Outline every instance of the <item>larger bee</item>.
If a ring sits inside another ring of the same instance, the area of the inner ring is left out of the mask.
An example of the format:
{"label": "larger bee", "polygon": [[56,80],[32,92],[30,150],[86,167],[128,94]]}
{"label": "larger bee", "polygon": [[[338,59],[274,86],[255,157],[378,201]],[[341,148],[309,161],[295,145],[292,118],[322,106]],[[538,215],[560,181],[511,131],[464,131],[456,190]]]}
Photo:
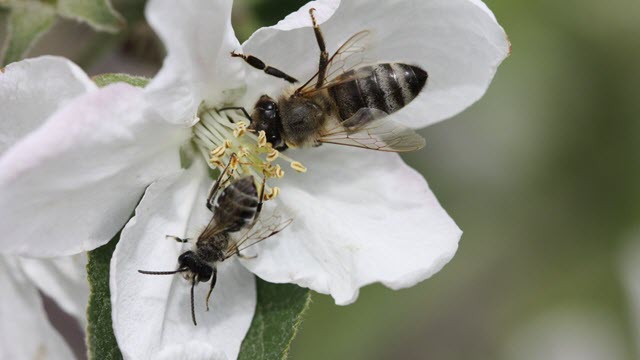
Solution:
{"label": "larger bee", "polygon": [[[209,311],[209,299],[217,281],[217,264],[235,255],[245,257],[239,252],[276,234],[286,227],[292,220],[279,222],[276,216],[271,219],[273,224],[257,226],[257,220],[262,208],[264,196],[264,179],[259,195],[252,175],[234,180],[216,197],[217,192],[226,182],[230,181],[229,163],[211,188],[207,201],[207,206],[213,213],[213,217],[206,227],[198,237],[195,246],[195,250],[189,250],[181,254],[178,258],[178,270],[166,271],[154,271],[138,270],[141,274],[156,275],[167,275],[182,273],[184,278],[191,283],[191,312],[193,324],[197,325],[194,306],[194,288],[199,283],[211,280],[210,287],[206,297],[206,310]],[[246,233],[237,241],[233,241],[231,234],[238,232],[243,229],[247,229]],[[189,240],[176,237],[167,236],[184,243]],[[223,180],[226,173],[227,177]]]}
{"label": "larger bee", "polygon": [[[276,149],[283,150],[289,147],[300,147],[317,146],[323,143],[332,143],[386,151],[409,151],[424,147],[425,140],[409,128],[390,120],[386,116],[401,109],[414,99],[426,85],[428,73],[420,67],[397,62],[360,66],[345,71],[346,60],[351,54],[358,53],[356,45],[370,33],[363,30],[350,38],[329,58],[323,36],[314,16],[314,9],[310,9],[311,20],[320,51],[319,69],[316,74],[303,85],[281,96],[276,100],[267,95],[261,95],[250,115],[245,109],[236,107],[225,109],[242,109],[251,122],[249,128],[255,131],[265,131],[267,139]],[[232,57],[240,57],[250,65],[271,75],[296,84],[296,79],[280,70],[271,67],[252,55],[232,53]]]}

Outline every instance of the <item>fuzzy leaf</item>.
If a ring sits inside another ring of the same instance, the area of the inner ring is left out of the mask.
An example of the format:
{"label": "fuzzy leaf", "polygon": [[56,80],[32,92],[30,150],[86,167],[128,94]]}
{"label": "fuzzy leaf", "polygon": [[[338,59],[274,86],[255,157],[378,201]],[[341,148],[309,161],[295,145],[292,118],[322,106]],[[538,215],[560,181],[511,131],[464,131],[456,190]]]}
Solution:
{"label": "fuzzy leaf", "polygon": [[58,0],[57,6],[60,16],[74,19],[85,22],[97,30],[109,32],[116,32],[123,28],[125,24],[124,18],[117,12],[112,7],[109,0]]}
{"label": "fuzzy leaf", "polygon": [[109,243],[88,253],[88,262],[87,266],[88,278],[90,286],[90,294],[87,312],[88,322],[87,337],[88,335],[88,347],[89,359],[99,359],[110,360],[123,359],[119,349],[113,332],[111,316],[111,308],[109,284],[109,278],[110,260],[119,238],[119,233]]}
{"label": "fuzzy leaf", "polygon": [[141,87],[146,86],[150,79],[143,77],[127,75],[128,74],[112,73],[107,73],[94,76],[92,79],[98,87],[103,87],[110,84],[120,82],[124,82],[134,86]]}
{"label": "fuzzy leaf", "polygon": [[2,59],[2,64],[5,65],[22,59],[37,39],[49,29],[56,22],[56,15],[55,8],[50,5],[34,1],[24,0],[26,1],[12,1],[7,3],[7,32]]}
{"label": "fuzzy leaf", "polygon": [[281,360],[287,358],[291,343],[296,335],[302,320],[302,316],[309,306],[311,301],[311,291],[292,284],[275,284],[266,282],[258,278],[257,283],[258,300],[255,315],[248,333],[244,339],[238,359],[243,360]]}

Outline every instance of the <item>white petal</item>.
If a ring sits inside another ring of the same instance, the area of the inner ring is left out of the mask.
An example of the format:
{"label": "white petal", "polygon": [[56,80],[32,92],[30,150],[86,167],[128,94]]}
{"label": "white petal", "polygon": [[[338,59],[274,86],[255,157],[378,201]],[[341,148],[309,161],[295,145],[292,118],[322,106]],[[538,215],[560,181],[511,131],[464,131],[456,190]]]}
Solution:
{"label": "white petal", "polygon": [[[509,52],[509,44],[504,31],[488,8],[480,0],[401,0],[378,2],[362,0],[342,1],[334,15],[321,25],[330,55],[352,35],[364,29],[370,29],[364,63],[391,62],[396,61],[420,66],[429,73],[429,80],[424,90],[418,97],[399,112],[393,115],[400,121],[412,127],[423,127],[457,114],[479,99],[487,89],[499,65]],[[293,14],[282,24],[258,30],[243,46],[244,51],[260,58],[267,63],[304,82],[317,71],[319,50],[312,29],[307,7],[303,10]],[[284,81],[270,77],[254,69],[247,69],[248,92],[242,104],[251,108],[261,94],[278,95],[286,85]],[[328,9],[335,5],[335,1],[328,1]]]}
{"label": "white petal", "polygon": [[85,330],[87,323],[86,311],[89,295],[89,287],[86,270],[87,258],[85,253],[74,255],[76,256],[45,259],[40,259],[20,258],[20,262],[24,271],[31,281],[44,293],[58,304],[61,309],[74,316],[80,323],[81,328]]}
{"label": "white petal", "polygon": [[192,323],[190,309],[190,284],[179,275],[142,275],[137,270],[176,270],[178,256],[190,248],[192,244],[181,244],[165,236],[195,237],[213,216],[205,206],[207,193],[212,182],[202,161],[196,161],[190,169],[174,176],[165,178],[151,185],[136,211],[136,215],[125,227],[111,262],[111,273],[112,315],[116,339],[126,359],[236,359],[242,341],[251,323],[256,303],[255,277],[234,260],[225,262],[219,267],[218,280],[211,299],[209,312],[204,311],[209,283],[201,283],[196,288],[195,303],[197,326]]}
{"label": "white petal", "polygon": [[390,288],[397,289],[412,286],[439,271],[454,255],[461,232],[453,221],[441,207],[422,176],[406,165],[397,154],[326,146],[290,154],[308,167],[307,174],[295,174],[290,170],[279,185],[282,190],[278,202],[279,210],[293,218],[293,223],[279,235],[259,244],[251,254],[259,254],[256,259],[243,261],[244,265],[260,277],[272,282],[292,282],[332,296],[341,305],[355,301],[360,287],[376,282],[381,282]]}
{"label": "white petal", "polygon": [[52,113],[74,97],[97,88],[96,86],[78,66],[64,58],[49,56],[44,56],[9,64],[0,74],[0,98],[2,102],[0,109],[0,155],[18,140],[41,125]]}
{"label": "white petal", "polygon": [[161,70],[147,88],[148,93],[156,108],[160,109],[168,121],[176,123],[188,123],[193,119],[200,104],[203,100],[212,105],[218,105],[234,93],[226,93],[224,89],[239,88],[243,87],[243,66],[237,61],[232,61],[230,51],[241,49],[231,26],[231,0],[199,0],[180,2],[169,0],[154,0],[149,2],[146,11],[146,18],[165,44],[168,53]]}
{"label": "white petal", "polygon": [[58,256],[74,254],[92,249],[107,242],[126,222],[147,185],[163,174],[175,171],[180,165],[178,148],[190,134],[190,130],[167,124],[146,107],[141,89],[120,83],[78,97],[47,120],[45,124],[20,141],[0,157],[0,231],[3,235],[0,240],[1,252],[23,254],[31,256]]}
{"label": "white petal", "polygon": [[31,359],[64,360],[73,359],[74,355],[63,339],[50,323],[45,312],[41,297],[36,288],[24,274],[16,257],[0,256],[0,309],[0,359]]}

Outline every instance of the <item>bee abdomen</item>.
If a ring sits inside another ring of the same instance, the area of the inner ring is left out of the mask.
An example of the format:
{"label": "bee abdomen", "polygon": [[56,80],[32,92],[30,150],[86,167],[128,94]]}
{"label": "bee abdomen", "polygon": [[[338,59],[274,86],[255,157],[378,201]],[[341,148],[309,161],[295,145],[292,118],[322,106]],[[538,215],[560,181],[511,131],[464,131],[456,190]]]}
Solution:
{"label": "bee abdomen", "polygon": [[416,97],[425,85],[428,77],[427,72],[416,66],[399,63],[384,63],[374,65],[364,66],[348,71],[335,80],[353,78],[353,80],[347,81],[331,87],[329,91],[338,108],[340,119],[345,120],[351,117],[361,108],[374,108],[390,114],[404,107]]}
{"label": "bee abdomen", "polygon": [[256,213],[259,200],[253,176],[248,176],[232,182],[229,186],[225,188],[217,199],[214,208],[214,216],[216,223],[225,227],[226,231],[231,232],[238,231],[247,224],[252,221]]}

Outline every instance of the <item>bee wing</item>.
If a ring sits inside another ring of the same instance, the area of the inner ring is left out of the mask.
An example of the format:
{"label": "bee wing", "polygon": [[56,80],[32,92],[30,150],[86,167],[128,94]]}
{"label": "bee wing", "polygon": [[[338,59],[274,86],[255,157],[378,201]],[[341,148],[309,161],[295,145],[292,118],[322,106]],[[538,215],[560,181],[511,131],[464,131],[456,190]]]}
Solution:
{"label": "bee wing", "polygon": [[209,222],[198,238],[208,239],[226,230],[225,227],[220,225],[216,220],[215,215]]}
{"label": "bee wing", "polygon": [[319,141],[323,143],[329,143],[363,148],[382,151],[397,152],[402,152],[418,150],[425,146],[425,139],[410,128],[390,119],[387,113],[378,109],[368,108],[362,108],[350,118],[337,124],[334,128],[324,130],[321,135]]}
{"label": "bee wing", "polygon": [[330,80],[325,82],[321,88],[317,89],[315,87],[317,80],[318,72],[303,85],[298,89],[299,93],[307,94],[336,85],[342,82],[353,80],[352,78],[348,79],[335,79],[340,75],[345,73],[359,65],[365,63],[364,53],[365,47],[365,41],[370,33],[370,30],[364,30],[355,34],[342,44],[334,54],[329,58],[325,77]]}
{"label": "bee wing", "polygon": [[229,258],[237,253],[273,236],[286,228],[294,219],[289,219],[283,220],[281,215],[275,214],[265,219],[257,219],[254,223],[242,237],[232,246],[225,252],[225,259]]}

